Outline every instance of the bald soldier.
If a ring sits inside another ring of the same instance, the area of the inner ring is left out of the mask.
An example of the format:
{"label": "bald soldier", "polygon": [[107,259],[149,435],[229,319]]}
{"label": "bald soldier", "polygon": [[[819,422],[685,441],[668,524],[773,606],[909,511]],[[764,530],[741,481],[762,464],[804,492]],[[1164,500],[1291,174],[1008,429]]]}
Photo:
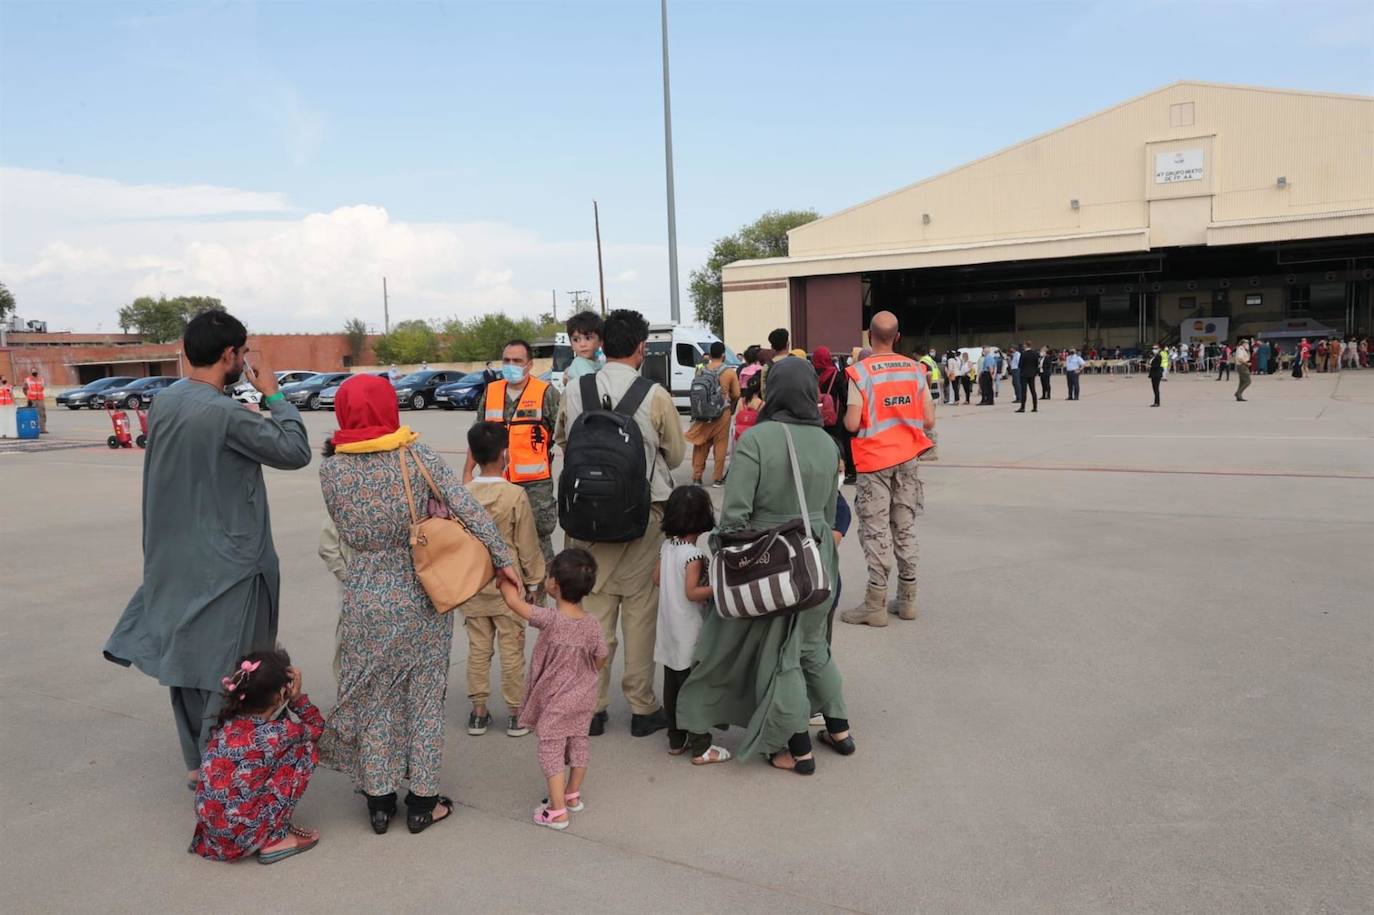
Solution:
{"label": "bald soldier", "polygon": [[[858,474],[855,510],[859,520],[862,544],[868,568],[868,583],[863,605],[841,613],[842,622],[880,627],[887,625],[889,612],[907,621],[916,618],[917,572],[916,517],[923,513],[923,494],[917,471],[919,456],[934,445],[927,434],[935,425],[935,402],[929,395],[926,377],[915,361],[894,352],[899,336],[897,316],[885,311],[872,316],[869,331],[872,354],[846,369],[850,381],[845,426],[854,436],[852,443],[854,461]],[[889,608],[887,601],[890,568],[888,556],[894,552],[899,576],[897,596]]]}

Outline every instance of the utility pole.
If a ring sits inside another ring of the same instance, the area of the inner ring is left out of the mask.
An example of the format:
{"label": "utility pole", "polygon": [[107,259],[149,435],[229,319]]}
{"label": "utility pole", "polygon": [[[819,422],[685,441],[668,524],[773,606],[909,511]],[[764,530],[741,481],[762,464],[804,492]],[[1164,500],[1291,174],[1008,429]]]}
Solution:
{"label": "utility pole", "polygon": [[593,200],[598,269],[601,314],[604,319],[606,315],[606,304],[601,239],[599,228],[599,210],[597,201]]}
{"label": "utility pole", "polygon": [[672,152],[672,143],[667,12],[667,0],[661,0],[661,18],[663,73],[665,152],[668,228],[671,318],[674,323],[680,322],[680,310],[676,236],[674,178]]}
{"label": "utility pole", "polygon": [[389,335],[389,301],[387,289],[387,279],[383,276],[384,319],[384,333]]}
{"label": "utility pole", "polygon": [[551,290],[552,312],[552,316],[555,322],[557,321],[557,307],[556,290]]}
{"label": "utility pole", "polygon": [[572,307],[571,314],[575,314],[583,310],[586,304],[586,297],[590,292],[586,290],[574,290],[567,293],[572,300]]}

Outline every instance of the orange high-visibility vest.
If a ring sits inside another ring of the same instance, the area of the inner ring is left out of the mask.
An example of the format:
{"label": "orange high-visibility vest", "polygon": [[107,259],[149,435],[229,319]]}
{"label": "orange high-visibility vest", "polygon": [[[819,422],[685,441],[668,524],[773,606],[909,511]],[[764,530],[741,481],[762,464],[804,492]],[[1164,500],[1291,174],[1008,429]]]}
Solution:
{"label": "orange high-visibility vest", "polygon": [[0,385],[0,406],[14,406],[14,401],[12,387],[8,384]]}
{"label": "orange high-visibility vest", "polygon": [[846,373],[861,395],[861,425],[851,442],[855,468],[861,472],[874,472],[906,462],[933,446],[924,429],[924,416],[928,394],[926,379],[917,362],[898,354],[875,354],[847,368]]}
{"label": "orange high-visibility vest", "polygon": [[509,460],[505,475],[506,480],[515,483],[533,482],[551,479],[551,464],[549,454],[550,435],[543,416],[542,407],[548,383],[532,377],[527,380],[510,422],[504,423],[507,382],[502,380],[489,383],[486,390],[485,409],[485,421],[506,424],[509,432],[508,450]]}
{"label": "orange high-visibility vest", "polygon": [[24,380],[24,389],[26,398],[33,401],[39,401],[44,399],[45,395],[45,388],[42,379],[31,377]]}

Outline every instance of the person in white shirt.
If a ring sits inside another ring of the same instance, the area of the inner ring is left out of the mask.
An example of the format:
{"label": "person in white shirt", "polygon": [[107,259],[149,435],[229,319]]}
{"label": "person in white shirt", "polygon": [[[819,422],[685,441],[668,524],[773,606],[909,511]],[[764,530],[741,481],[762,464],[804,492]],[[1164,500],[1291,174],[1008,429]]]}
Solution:
{"label": "person in white shirt", "polygon": [[1074,401],[1079,399],[1080,391],[1080,376],[1084,365],[1084,361],[1076,349],[1071,349],[1065,361],[1064,366],[1068,390],[1068,400]]}

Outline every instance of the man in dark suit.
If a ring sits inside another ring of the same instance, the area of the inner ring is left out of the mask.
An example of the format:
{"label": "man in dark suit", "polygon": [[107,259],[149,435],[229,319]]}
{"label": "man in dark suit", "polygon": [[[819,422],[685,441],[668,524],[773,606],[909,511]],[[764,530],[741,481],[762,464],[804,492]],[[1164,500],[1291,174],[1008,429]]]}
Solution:
{"label": "man in dark suit", "polygon": [[1163,354],[1160,346],[1157,344],[1153,346],[1148,365],[1148,373],[1150,378],[1154,396],[1152,407],[1160,407],[1160,384],[1163,377]]}
{"label": "man in dark suit", "polygon": [[1040,356],[1040,368],[1041,398],[1047,400],[1051,398],[1051,388],[1050,384],[1056,361],[1055,351],[1051,348],[1043,347]]}
{"label": "man in dark suit", "polygon": [[1040,370],[1040,363],[1039,356],[1031,347],[1029,342],[1024,342],[1019,363],[1019,371],[1021,379],[1021,391],[1020,406],[1016,412],[1020,413],[1025,412],[1026,397],[1030,398],[1032,402],[1032,412],[1038,412],[1038,401],[1036,391],[1036,385]]}

